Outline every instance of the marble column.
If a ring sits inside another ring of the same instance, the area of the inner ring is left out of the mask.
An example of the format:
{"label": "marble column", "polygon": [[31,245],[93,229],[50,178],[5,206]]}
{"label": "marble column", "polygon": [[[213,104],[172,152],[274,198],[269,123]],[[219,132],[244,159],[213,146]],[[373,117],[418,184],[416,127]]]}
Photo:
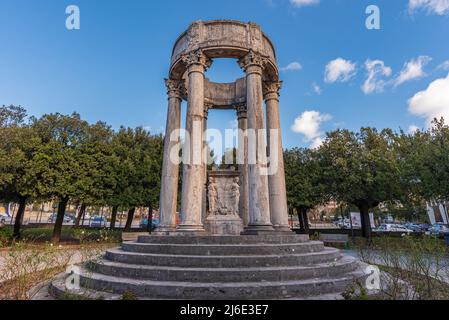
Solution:
{"label": "marble column", "polygon": [[288,211],[286,191],[285,175],[283,153],[282,140],[279,110],[279,92],[282,82],[264,82],[263,86],[264,90],[264,97],[266,105],[267,125],[267,133],[268,149],[270,166],[268,178],[269,186],[269,197],[271,217],[271,221],[276,231],[284,232],[291,232],[288,221]]}
{"label": "marble column", "polygon": [[237,114],[239,134],[238,137],[238,153],[240,180],[240,191],[239,210],[239,214],[243,221],[244,227],[247,227],[249,223],[249,201],[248,196],[249,192],[248,187],[248,171],[247,167],[248,161],[248,141],[246,133],[247,129],[247,114],[246,105],[242,105],[237,107]]}
{"label": "marble column", "polygon": [[183,154],[184,163],[183,168],[182,201],[181,199],[181,223],[177,228],[178,234],[190,234],[201,233],[205,232],[202,220],[204,177],[204,156],[203,152],[204,130],[204,90],[205,70],[211,65],[211,60],[200,50],[187,54],[182,57],[183,62],[186,64],[188,77],[188,102],[186,122],[186,133],[189,137],[186,142]]}
{"label": "marble column", "polygon": [[209,155],[209,151],[206,139],[207,139],[206,135],[207,129],[207,123],[208,119],[209,111],[212,107],[213,106],[209,103],[205,103],[204,106],[204,117],[203,126],[204,134],[205,134],[203,143],[204,157],[204,184],[202,194],[203,194],[202,203],[202,217],[203,225],[207,217],[207,190],[208,178],[207,163]]}
{"label": "marble column", "polygon": [[179,164],[173,161],[170,156],[175,148],[179,149],[180,137],[179,137],[181,105],[182,97],[185,93],[184,81],[180,80],[174,80],[166,79],[166,85],[168,92],[168,109],[166,125],[166,131],[164,141],[164,150],[160,200],[160,225],[156,232],[159,233],[168,234],[175,231],[176,227],[177,197],[179,173]]}
{"label": "marble column", "polygon": [[267,160],[266,149],[266,142],[262,135],[264,127],[262,77],[263,68],[266,63],[266,59],[257,53],[251,51],[238,62],[246,74],[246,88],[248,136],[248,180],[249,202],[249,223],[244,232],[246,234],[256,234],[274,231],[273,227],[271,223],[269,199],[268,178],[266,172],[266,164]]}

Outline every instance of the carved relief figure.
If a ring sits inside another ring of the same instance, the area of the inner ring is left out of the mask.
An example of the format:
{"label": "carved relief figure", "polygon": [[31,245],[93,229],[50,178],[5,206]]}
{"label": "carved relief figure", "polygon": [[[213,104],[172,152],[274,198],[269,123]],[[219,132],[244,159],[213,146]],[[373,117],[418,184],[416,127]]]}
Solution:
{"label": "carved relief figure", "polygon": [[231,187],[231,194],[233,194],[233,213],[234,215],[238,215],[239,211],[240,190],[239,182],[239,178],[234,178]]}
{"label": "carved relief figure", "polygon": [[210,181],[208,188],[208,192],[209,208],[211,214],[216,214],[218,210],[217,206],[218,198],[217,185],[216,187],[215,181]]}

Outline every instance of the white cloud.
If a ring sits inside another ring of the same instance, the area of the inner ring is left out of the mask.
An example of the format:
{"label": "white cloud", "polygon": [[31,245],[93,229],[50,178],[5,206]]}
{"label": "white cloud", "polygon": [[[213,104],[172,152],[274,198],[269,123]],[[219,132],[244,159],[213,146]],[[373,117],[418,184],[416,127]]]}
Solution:
{"label": "white cloud", "polygon": [[300,8],[298,7],[303,7],[312,5],[316,5],[320,3],[320,0],[290,0],[290,3],[294,6]]}
{"label": "white cloud", "polygon": [[438,15],[442,15],[449,14],[449,0],[409,0],[409,11],[412,13],[418,10],[424,10],[428,12],[429,13],[434,13]]}
{"label": "white cloud", "polygon": [[406,62],[402,70],[393,82],[394,86],[396,87],[408,81],[419,79],[428,75],[423,71],[423,67],[433,59],[427,56],[419,56],[418,58],[410,60],[411,61]]}
{"label": "white cloud", "polygon": [[305,111],[300,116],[296,118],[294,123],[291,128],[293,132],[299,133],[304,135],[306,142],[310,143],[310,148],[317,148],[322,144],[323,140],[322,136],[324,135],[320,128],[322,123],[331,120],[332,116],[328,114],[322,114],[317,111]]}
{"label": "white cloud", "polygon": [[419,130],[421,129],[418,126],[414,125],[410,125],[408,129],[408,133],[410,134],[414,134],[415,133]]}
{"label": "white cloud", "polygon": [[445,78],[437,79],[430,84],[426,90],[416,93],[409,101],[409,112],[413,114],[427,119],[427,125],[430,126],[431,122],[434,118],[438,118],[444,117],[446,121],[449,121],[449,75]]}
{"label": "white cloud", "polygon": [[312,83],[312,88],[315,93],[319,95],[321,95],[322,91],[321,87],[316,83],[314,83],[316,82]]}
{"label": "white cloud", "polygon": [[448,71],[449,71],[449,60],[447,60],[445,61],[438,66],[437,69]]}
{"label": "white cloud", "polygon": [[346,82],[350,80],[356,73],[356,64],[342,58],[338,58],[329,62],[326,67],[325,72],[325,82],[329,83],[342,82]]}
{"label": "white cloud", "polygon": [[391,76],[392,72],[392,68],[385,66],[384,61],[378,60],[370,60],[368,59],[365,63],[365,68],[367,72],[367,78],[362,87],[362,91],[366,94],[377,92],[382,92],[386,84],[384,80],[378,78],[383,76],[387,77]]}
{"label": "white cloud", "polygon": [[298,62],[295,61],[295,62],[290,63],[288,66],[281,68],[281,71],[298,71],[302,69],[302,65]]}

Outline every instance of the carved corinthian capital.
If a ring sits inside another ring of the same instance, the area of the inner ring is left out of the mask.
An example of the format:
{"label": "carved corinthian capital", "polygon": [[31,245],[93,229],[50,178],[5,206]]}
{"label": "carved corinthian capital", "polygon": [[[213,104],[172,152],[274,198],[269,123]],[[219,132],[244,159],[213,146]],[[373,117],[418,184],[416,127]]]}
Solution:
{"label": "carved corinthian capital", "polygon": [[205,55],[202,50],[196,50],[198,51],[191,52],[186,54],[182,56],[182,60],[187,67],[188,68],[193,65],[199,65],[204,67],[204,69],[208,69],[211,65],[212,64],[212,60]]}
{"label": "carved corinthian capital", "polygon": [[165,84],[167,88],[167,94],[171,97],[176,97],[181,98],[186,95],[186,90],[185,85],[183,80],[179,80],[165,79]]}
{"label": "carved corinthian capital", "polygon": [[247,117],[247,106],[245,104],[241,104],[241,105],[236,106],[237,117],[239,120],[242,119],[246,119]]}
{"label": "carved corinthian capital", "polygon": [[250,50],[248,54],[241,58],[238,62],[241,68],[245,71],[247,71],[249,67],[254,66],[259,67],[263,69],[268,61],[269,60],[265,57],[257,53],[252,50]]}
{"label": "carved corinthian capital", "polygon": [[271,96],[274,98],[278,98],[280,94],[280,90],[282,86],[282,82],[280,81],[264,81],[263,84],[263,94],[265,98]]}

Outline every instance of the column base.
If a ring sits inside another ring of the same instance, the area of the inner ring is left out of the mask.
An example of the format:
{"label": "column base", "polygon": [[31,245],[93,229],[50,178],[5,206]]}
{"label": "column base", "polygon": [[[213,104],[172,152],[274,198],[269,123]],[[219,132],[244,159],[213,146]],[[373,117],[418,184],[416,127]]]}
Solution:
{"label": "column base", "polygon": [[153,235],[157,235],[161,236],[172,235],[176,232],[176,228],[175,226],[169,227],[163,226],[156,229],[156,230],[152,232]]}
{"label": "column base", "polygon": [[175,234],[178,235],[197,236],[206,235],[207,233],[203,225],[179,225],[176,229],[176,230]]}
{"label": "column base", "polygon": [[242,235],[256,235],[273,234],[277,233],[273,227],[272,225],[248,225],[241,234]]}
{"label": "column base", "polygon": [[277,225],[273,226],[274,230],[279,233],[294,233],[290,227],[290,226],[281,225],[277,226],[275,226]]}

